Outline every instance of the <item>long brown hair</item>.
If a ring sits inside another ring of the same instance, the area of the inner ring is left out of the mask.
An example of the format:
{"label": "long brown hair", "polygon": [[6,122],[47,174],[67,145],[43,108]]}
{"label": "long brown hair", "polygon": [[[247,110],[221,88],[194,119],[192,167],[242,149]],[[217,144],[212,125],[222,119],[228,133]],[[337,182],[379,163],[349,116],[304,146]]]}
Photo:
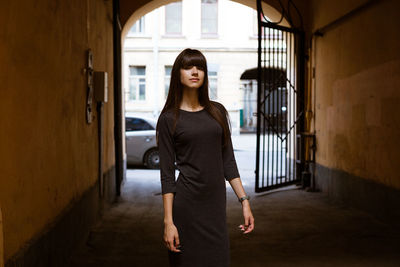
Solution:
{"label": "long brown hair", "polygon": [[[190,66],[195,66],[204,71],[204,80],[202,86],[198,88],[198,99],[201,106],[220,124],[223,129],[223,146],[227,145],[228,138],[230,138],[230,121],[228,112],[223,106],[217,102],[210,100],[208,92],[209,87],[207,63],[205,57],[199,50],[187,48],[178,55],[172,67],[170,84],[167,99],[160,115],[165,112],[170,111],[174,112],[174,119],[173,131],[174,133],[179,115],[180,104],[181,104],[183,93],[183,86],[181,82],[180,72],[181,68],[186,68]],[[158,132],[158,124],[156,129]]]}

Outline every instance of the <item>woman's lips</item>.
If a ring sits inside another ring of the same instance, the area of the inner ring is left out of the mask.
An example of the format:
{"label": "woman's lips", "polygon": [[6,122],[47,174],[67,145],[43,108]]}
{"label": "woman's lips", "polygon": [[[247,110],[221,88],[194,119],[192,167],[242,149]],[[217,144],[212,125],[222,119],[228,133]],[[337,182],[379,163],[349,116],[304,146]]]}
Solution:
{"label": "woman's lips", "polygon": [[190,79],[190,81],[199,81],[199,79],[193,78],[194,79]]}

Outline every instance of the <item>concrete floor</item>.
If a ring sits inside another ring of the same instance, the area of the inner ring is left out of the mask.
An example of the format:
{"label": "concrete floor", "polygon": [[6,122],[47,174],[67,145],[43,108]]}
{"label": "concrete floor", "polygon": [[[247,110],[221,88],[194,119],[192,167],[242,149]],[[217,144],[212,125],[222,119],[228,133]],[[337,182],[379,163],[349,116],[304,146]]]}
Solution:
{"label": "concrete floor", "polygon": [[[232,267],[241,266],[253,267],[258,266],[400,266],[400,230],[392,228],[365,213],[332,203],[321,193],[311,193],[292,187],[276,192],[254,195],[253,188],[247,185],[246,190],[252,197],[251,203],[255,219],[255,231],[248,235],[242,235],[236,227],[242,222],[241,208],[231,188],[227,188],[228,196],[227,213],[231,244],[231,255]],[[162,243],[163,226],[162,221],[162,201],[157,171],[147,170],[129,170],[121,199],[105,214],[102,220],[92,230],[85,246],[76,251],[68,266],[110,266],[167,266],[167,253]]]}
{"label": "concrete floor", "polygon": [[[228,182],[227,185],[227,210],[231,249],[231,267],[282,266],[314,266],[318,267],[339,266],[400,266],[400,228],[395,228],[375,219],[368,214],[329,201],[324,194],[306,192],[293,186],[278,191],[254,195],[254,161],[255,137],[250,134],[232,137],[235,150],[235,155],[246,192],[252,197],[251,202],[253,213],[255,217],[255,231],[245,236],[236,227],[242,223],[241,206]],[[92,229],[85,245],[75,252],[68,266],[103,267],[168,266],[167,251],[162,242],[163,226],[163,215],[162,198],[160,194],[159,170],[131,169],[127,171],[127,180],[122,191],[122,196],[119,200]]]}

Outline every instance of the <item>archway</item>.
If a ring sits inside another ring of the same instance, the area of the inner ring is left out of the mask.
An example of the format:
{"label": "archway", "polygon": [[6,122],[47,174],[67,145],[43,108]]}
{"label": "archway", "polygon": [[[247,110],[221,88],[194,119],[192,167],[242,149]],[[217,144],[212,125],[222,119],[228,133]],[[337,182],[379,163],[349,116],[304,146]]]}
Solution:
{"label": "archway", "polygon": [[[121,40],[122,46],[128,32],[130,28],[134,25],[137,20],[146,14],[157,8],[168,4],[177,1],[175,0],[154,0],[156,1],[151,1],[141,6],[135,10],[123,26],[121,36]],[[275,8],[273,6],[263,2],[262,5],[265,15],[269,17],[273,21],[277,21],[281,18],[281,13]],[[236,2],[252,8],[257,10],[256,1],[252,0],[233,0],[231,1]],[[280,25],[289,27],[289,24],[285,17],[284,17]]]}
{"label": "archway", "polygon": [[[160,7],[173,2],[175,2],[171,0],[161,0],[157,1],[151,1],[137,9],[126,21],[122,30],[121,39],[122,47],[124,47],[125,41],[128,34],[129,29],[142,17],[150,12],[159,8]],[[271,21],[279,21],[281,18],[281,14],[275,8],[270,5],[263,3],[263,8],[266,14]],[[246,1],[240,0],[238,1],[232,1],[246,6],[255,9],[256,7],[256,1]],[[241,73],[245,70],[250,68],[254,68],[258,65],[256,60],[253,65],[247,66]],[[126,70],[122,72],[122,81],[128,78],[127,77]],[[281,24],[282,25],[288,26],[289,24],[284,17]],[[236,120],[234,124],[237,125],[241,124],[239,123],[240,119]],[[125,66],[123,58],[121,66]],[[125,100],[122,104],[124,111]],[[123,138],[124,142],[127,139]],[[122,90],[125,91],[124,87]],[[125,78],[124,76],[125,71]],[[126,145],[123,146],[126,147]]]}

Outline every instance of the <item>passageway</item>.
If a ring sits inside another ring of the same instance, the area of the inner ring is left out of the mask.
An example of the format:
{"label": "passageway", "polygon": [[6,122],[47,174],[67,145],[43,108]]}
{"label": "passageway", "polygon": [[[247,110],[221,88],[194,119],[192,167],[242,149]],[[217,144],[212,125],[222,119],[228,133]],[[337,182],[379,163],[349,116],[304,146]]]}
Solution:
{"label": "passageway", "polygon": [[[285,188],[279,191],[255,195],[254,190],[253,172],[254,166],[251,162],[253,153],[253,138],[245,135],[233,138],[236,157],[245,189],[251,196],[252,209],[255,216],[255,229],[253,233],[243,236],[236,228],[242,221],[240,206],[232,189],[227,183],[227,211],[231,245],[231,266],[352,266],[397,266],[400,262],[400,230],[375,219],[366,213],[330,201],[321,193],[309,193],[295,186]],[[85,245],[74,254],[68,266],[102,267],[127,266],[168,266],[167,252],[162,243],[162,199],[160,193],[159,170],[131,169],[127,171],[127,180],[123,188],[122,197],[105,215],[103,219],[92,229]]]}
{"label": "passageway", "polygon": [[[19,1],[3,1],[0,10],[0,98],[4,100],[0,106],[0,267],[31,266],[97,266],[167,266],[167,251],[162,242],[163,214],[159,172],[142,169],[128,169],[125,180],[124,92],[123,78],[128,78],[122,55],[124,35],[142,15],[176,0],[89,0],[83,1],[23,0]],[[380,0],[263,0],[259,2],[273,25],[262,20],[261,14],[254,11],[246,24],[242,12],[238,15],[228,12],[222,0],[193,0],[200,12],[202,3],[219,5],[208,9],[215,17],[213,29],[222,29],[222,20],[238,35],[240,29],[251,29],[242,42],[263,40],[265,51],[283,52],[276,44],[288,39],[265,30],[290,26],[289,32],[299,32],[298,48],[288,49],[299,57],[285,57],[300,64],[294,68],[298,87],[289,79],[291,91],[300,94],[295,118],[300,127],[292,131],[298,146],[289,157],[294,161],[311,161],[298,170],[295,182],[302,177],[321,192],[308,192],[294,186],[266,193],[254,193],[254,144],[242,139],[235,146],[235,153],[245,188],[250,195],[255,221],[255,231],[244,237],[236,227],[242,223],[241,207],[228,183],[227,210],[230,238],[232,267],[273,266],[400,266],[400,178],[397,164],[400,160],[400,104],[400,34],[400,0]],[[144,35],[136,37],[144,63],[138,62],[136,71],[155,61],[141,45],[142,41],[159,42],[159,53],[169,52],[181,45],[198,47],[186,38],[190,34],[210,48],[233,50],[235,43],[230,38],[219,47],[215,45],[225,34],[202,35],[201,15],[189,16],[190,6],[183,5],[175,20],[188,18],[196,31],[184,27],[181,35],[164,36],[162,26],[159,39]],[[233,125],[239,131],[241,103],[234,106],[230,96],[235,85],[219,79],[230,88],[222,94],[232,110]],[[275,107],[282,112],[267,113],[271,126],[290,106],[277,101]],[[268,85],[279,93],[281,99],[293,100],[281,83],[256,83]],[[213,79],[224,71],[219,59],[210,57],[213,64]],[[243,49],[239,57],[229,57],[230,62],[243,64],[246,58]],[[256,8],[256,0],[234,0],[234,2]],[[175,55],[159,69],[166,74]],[[255,61],[237,72],[238,76],[246,70],[258,66]],[[260,117],[261,113],[249,108],[248,116]],[[232,65],[224,70],[233,77]],[[165,12],[160,12],[158,19],[165,21]],[[268,53],[259,58],[266,64]],[[164,93],[164,79],[158,81]],[[146,112],[158,111],[151,105]],[[142,74],[131,72],[136,80]],[[147,80],[155,81],[152,74]],[[163,39],[168,46],[161,46]],[[276,94],[264,94],[273,98]]]}

